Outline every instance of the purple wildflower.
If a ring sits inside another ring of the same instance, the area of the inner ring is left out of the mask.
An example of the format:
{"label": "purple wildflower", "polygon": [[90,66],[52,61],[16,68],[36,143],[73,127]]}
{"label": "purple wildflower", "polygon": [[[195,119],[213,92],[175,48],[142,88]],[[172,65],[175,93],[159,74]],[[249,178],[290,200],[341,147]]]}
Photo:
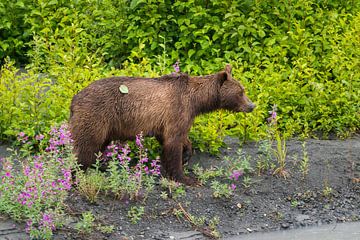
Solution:
{"label": "purple wildflower", "polygon": [[146,173],[148,176],[149,172],[149,168],[150,167],[146,166],[144,168],[145,175]]}
{"label": "purple wildflower", "polygon": [[275,103],[272,108],[272,111],[269,111],[270,116],[267,120],[270,125],[276,124],[277,120],[277,106]]}
{"label": "purple wildflower", "polygon": [[142,157],[141,158],[139,161],[141,164],[147,163],[148,161],[148,157],[144,157],[146,156]]}
{"label": "purple wildflower", "polygon": [[232,174],[230,175],[230,179],[237,181],[239,178],[239,177],[243,175],[243,172],[239,170],[233,170]]}
{"label": "purple wildflower", "polygon": [[152,169],[150,171],[151,174],[157,176],[159,176],[161,174],[160,171],[160,163],[159,159],[155,159],[157,160],[152,160],[151,165]]}
{"label": "purple wildflower", "polygon": [[142,143],[143,141],[143,133],[141,132],[140,134],[136,135],[136,144],[141,150],[143,147]]}
{"label": "purple wildflower", "polygon": [[49,145],[46,149],[46,151],[51,152],[59,152],[59,149],[65,145],[67,145],[71,143],[72,142],[70,130],[69,132],[68,127],[66,124],[64,124],[60,126],[60,128],[53,127],[50,131],[50,134],[51,136],[49,140]]}
{"label": "purple wildflower", "polygon": [[30,219],[26,221],[26,225],[25,229],[26,233],[29,233],[31,230],[33,226],[32,227],[33,223],[31,219]]}
{"label": "purple wildflower", "polygon": [[52,216],[49,214],[44,213],[42,217],[42,221],[41,219],[39,227],[42,228],[47,228],[53,230],[55,230],[55,225],[53,221]]}
{"label": "purple wildflower", "polygon": [[17,137],[17,140],[22,143],[24,144],[27,143],[28,139],[28,135],[27,137],[26,134],[24,132],[20,132]]}
{"label": "purple wildflower", "polygon": [[44,135],[40,134],[38,135],[36,135],[35,138],[37,141],[40,141],[44,139]]}
{"label": "purple wildflower", "polygon": [[128,144],[127,144],[121,149],[123,150],[121,150],[123,154],[121,155],[126,156],[127,156],[131,151]]}
{"label": "purple wildflower", "polygon": [[236,189],[236,185],[232,183],[229,187],[232,191],[235,191]]}
{"label": "purple wildflower", "polygon": [[173,66],[175,72],[172,73],[174,74],[181,72],[180,71],[180,64],[179,60],[177,61],[176,62]]}

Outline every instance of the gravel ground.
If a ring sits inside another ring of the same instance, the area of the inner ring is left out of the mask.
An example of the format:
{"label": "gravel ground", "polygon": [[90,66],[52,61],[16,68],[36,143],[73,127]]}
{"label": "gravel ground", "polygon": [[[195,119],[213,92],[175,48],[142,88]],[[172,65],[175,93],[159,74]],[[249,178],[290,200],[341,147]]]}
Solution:
{"label": "gravel ground", "polygon": [[[260,232],[281,231],[291,229],[297,229],[309,226],[326,226],[330,224],[345,222],[360,221],[360,185],[358,181],[360,177],[360,135],[344,140],[306,140],[306,150],[309,160],[309,173],[303,180],[300,170],[300,161],[303,157],[302,141],[294,140],[287,141],[287,163],[286,168],[289,174],[287,179],[276,177],[270,174],[252,174],[250,188],[238,187],[235,194],[230,199],[213,197],[209,182],[199,187],[186,187],[186,196],[176,199],[163,200],[160,196],[161,191],[160,186],[156,186],[155,191],[151,193],[145,204],[145,214],[137,224],[131,224],[127,216],[128,209],[132,206],[139,206],[139,203],[133,202],[128,203],[103,196],[95,204],[91,204],[79,195],[77,191],[72,191],[67,201],[67,213],[71,216],[63,228],[56,231],[54,239],[207,239],[208,228],[195,228],[184,218],[177,218],[173,211],[182,208],[192,215],[198,217],[205,217],[205,223],[209,223],[212,218],[216,217],[220,220],[217,229],[223,239],[236,239],[240,237],[249,237]],[[190,171],[195,162],[206,168],[224,165],[223,157],[236,157],[236,151],[241,147],[237,139],[227,138],[227,147],[222,150],[219,158],[202,153],[195,153],[189,167]],[[79,234],[73,227],[83,212],[90,210],[95,214],[97,224],[114,227],[113,232],[107,234],[95,229],[91,234]],[[241,146],[254,168],[260,154],[258,143],[252,142]],[[4,153],[4,147],[0,147],[0,156]],[[21,229],[21,225],[17,224],[15,229]],[[329,191],[324,195],[325,189]],[[0,240],[2,236],[0,227]]]}

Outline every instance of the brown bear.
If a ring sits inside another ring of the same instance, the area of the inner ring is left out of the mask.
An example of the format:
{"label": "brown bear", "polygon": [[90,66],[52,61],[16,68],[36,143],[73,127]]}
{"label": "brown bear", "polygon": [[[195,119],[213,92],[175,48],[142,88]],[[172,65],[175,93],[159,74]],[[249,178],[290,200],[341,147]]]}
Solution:
{"label": "brown bear", "polygon": [[[103,151],[108,144],[114,140],[124,141],[133,139],[138,134],[142,132],[145,136],[155,136],[162,146],[161,166],[163,174],[170,178],[188,185],[193,185],[197,183],[195,179],[185,176],[183,170],[183,155],[191,155],[192,151],[191,143],[187,136],[195,117],[200,114],[209,112],[219,109],[226,109],[236,112],[250,112],[256,107],[245,94],[243,86],[237,81],[232,78],[231,65],[226,65],[225,70],[212,75],[192,77],[186,74],[175,74],[167,75],[157,78],[112,77],[96,81],[92,83],[73,97],[71,105],[70,129],[74,143],[74,151],[84,170],[96,162],[96,153]],[[124,85],[129,89],[127,93],[119,90],[120,85]]]}

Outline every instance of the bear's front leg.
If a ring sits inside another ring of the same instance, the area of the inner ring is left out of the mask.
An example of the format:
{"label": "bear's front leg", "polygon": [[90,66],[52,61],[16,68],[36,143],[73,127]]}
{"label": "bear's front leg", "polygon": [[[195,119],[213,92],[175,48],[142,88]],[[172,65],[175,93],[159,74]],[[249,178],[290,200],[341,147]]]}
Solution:
{"label": "bear's front leg", "polygon": [[163,168],[164,174],[170,178],[170,179],[192,186],[197,185],[200,183],[194,178],[192,178],[184,175],[182,160],[183,144],[180,143],[182,142],[177,140],[169,141],[165,141],[163,145],[163,150],[161,160],[161,164]]}
{"label": "bear's front leg", "polygon": [[189,163],[190,160],[192,156],[193,151],[192,148],[192,144],[188,137],[189,136],[187,136],[184,141],[183,144],[183,149],[182,158],[183,162],[182,163],[183,165],[187,163]]}

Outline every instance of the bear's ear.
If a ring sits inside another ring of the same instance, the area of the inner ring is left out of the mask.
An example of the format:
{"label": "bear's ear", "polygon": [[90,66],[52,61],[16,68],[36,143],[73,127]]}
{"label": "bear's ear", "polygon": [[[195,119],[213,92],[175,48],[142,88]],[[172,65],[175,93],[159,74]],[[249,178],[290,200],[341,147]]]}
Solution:
{"label": "bear's ear", "polygon": [[220,84],[220,86],[222,86],[224,82],[228,79],[228,73],[224,71],[219,72],[216,76],[217,76],[217,80]]}
{"label": "bear's ear", "polygon": [[230,64],[228,64],[225,66],[225,70],[220,72],[217,74],[217,78],[220,82],[221,87],[226,80],[231,80],[232,78],[232,69]]}
{"label": "bear's ear", "polygon": [[232,68],[230,64],[227,64],[225,67],[225,71],[229,76],[230,78],[232,75]]}

